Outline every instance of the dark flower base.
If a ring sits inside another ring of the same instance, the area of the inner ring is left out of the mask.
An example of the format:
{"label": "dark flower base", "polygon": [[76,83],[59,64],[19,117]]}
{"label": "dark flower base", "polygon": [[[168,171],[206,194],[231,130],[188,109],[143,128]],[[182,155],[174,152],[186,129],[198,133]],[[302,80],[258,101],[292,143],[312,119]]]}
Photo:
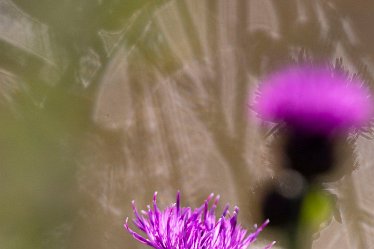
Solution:
{"label": "dark flower base", "polygon": [[280,174],[279,179],[275,182],[271,183],[268,187],[266,192],[262,200],[262,210],[263,216],[268,218],[271,222],[270,221],[270,226],[286,226],[291,225],[297,223],[298,218],[304,196],[307,189],[308,185],[305,179],[302,175],[295,171],[291,170],[285,170]]}
{"label": "dark flower base", "polygon": [[276,227],[280,226],[284,226],[288,224],[292,224],[297,222],[302,202],[302,196],[292,197],[288,197],[283,195],[279,192],[275,190],[267,193],[263,201],[263,216],[268,218],[271,222],[268,225]]}
{"label": "dark flower base", "polygon": [[298,172],[307,179],[310,180],[316,177],[330,172],[333,170],[335,161],[334,156],[334,142],[330,136],[318,134],[314,134],[299,132],[292,132],[287,135],[284,151],[285,157],[285,166]]}

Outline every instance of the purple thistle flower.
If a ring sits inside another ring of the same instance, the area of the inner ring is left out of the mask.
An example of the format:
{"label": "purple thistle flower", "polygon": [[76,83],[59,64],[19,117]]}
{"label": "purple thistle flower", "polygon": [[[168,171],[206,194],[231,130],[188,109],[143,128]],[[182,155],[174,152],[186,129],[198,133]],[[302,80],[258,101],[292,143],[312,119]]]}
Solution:
{"label": "purple thistle flower", "polygon": [[[142,243],[157,249],[246,249],[255,240],[258,235],[269,222],[268,220],[253,233],[247,235],[247,231],[237,224],[237,217],[239,210],[236,206],[232,215],[228,212],[229,206],[225,206],[222,216],[216,221],[215,210],[219,200],[219,196],[216,197],[210,210],[207,206],[213,197],[213,193],[208,197],[202,206],[193,210],[189,207],[180,207],[180,195],[178,191],[176,201],[177,202],[162,211],[157,207],[157,191],[153,198],[153,209],[148,205],[148,211],[141,211],[141,215],[132,201],[133,211],[136,217],[133,221],[136,227],[146,235],[143,236],[129,228],[127,217],[124,227],[135,239]],[[269,249],[274,243],[263,249]]]}
{"label": "purple thistle flower", "polygon": [[330,70],[332,69],[315,66],[295,66],[272,74],[263,81],[254,108],[260,117],[266,121],[279,122],[285,122],[289,127],[304,131],[326,134],[343,131],[353,128],[357,128],[368,123],[372,117],[373,111],[372,100],[370,96],[369,90],[362,86],[362,82],[358,79],[350,79],[341,72]]}

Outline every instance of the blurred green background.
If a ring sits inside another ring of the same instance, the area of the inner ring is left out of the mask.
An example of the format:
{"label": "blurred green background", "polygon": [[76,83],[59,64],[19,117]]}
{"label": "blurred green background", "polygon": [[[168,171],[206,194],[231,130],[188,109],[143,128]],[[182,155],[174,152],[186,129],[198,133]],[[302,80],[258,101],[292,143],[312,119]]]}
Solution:
{"label": "blurred green background", "polygon": [[[98,245],[86,243],[80,244],[73,227],[79,215],[79,211],[82,207],[82,198],[77,192],[77,159],[88,133],[100,129],[93,123],[93,115],[100,74],[110,60],[99,32],[122,30],[137,11],[150,12],[163,1],[90,1],[0,1],[0,121],[0,200],[0,248],[103,248]],[[141,23],[147,22],[151,15],[146,13],[136,20],[139,27],[134,27],[126,36],[125,43],[130,45],[136,40],[143,28]]]}

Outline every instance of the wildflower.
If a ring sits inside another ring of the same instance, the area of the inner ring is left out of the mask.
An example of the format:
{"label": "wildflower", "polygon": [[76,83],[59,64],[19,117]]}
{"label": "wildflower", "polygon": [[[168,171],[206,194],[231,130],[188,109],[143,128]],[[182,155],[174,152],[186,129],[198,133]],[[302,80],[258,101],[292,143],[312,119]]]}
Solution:
{"label": "wildflower", "polygon": [[[247,231],[237,224],[237,217],[239,210],[236,206],[232,215],[228,212],[229,206],[225,206],[222,216],[216,221],[215,210],[219,200],[219,196],[216,197],[210,210],[207,206],[213,197],[213,193],[208,197],[202,206],[193,210],[189,207],[180,207],[180,196],[179,192],[177,193],[176,202],[162,211],[157,207],[157,191],[153,198],[153,209],[148,205],[148,211],[141,211],[141,215],[132,201],[133,211],[135,215],[134,224],[146,235],[143,236],[129,228],[127,217],[124,227],[135,239],[142,243],[157,249],[246,249],[253,242],[269,221],[267,221],[262,225],[253,233],[247,234]],[[269,248],[275,243],[271,243],[265,249]]]}
{"label": "wildflower", "polygon": [[344,131],[351,128],[356,128],[366,124],[371,119],[373,110],[369,92],[358,79],[349,79],[343,73],[326,68],[315,66],[295,66],[282,71],[276,72],[265,79],[260,87],[255,110],[262,119],[274,122],[285,122],[287,126],[299,130],[322,134]]}

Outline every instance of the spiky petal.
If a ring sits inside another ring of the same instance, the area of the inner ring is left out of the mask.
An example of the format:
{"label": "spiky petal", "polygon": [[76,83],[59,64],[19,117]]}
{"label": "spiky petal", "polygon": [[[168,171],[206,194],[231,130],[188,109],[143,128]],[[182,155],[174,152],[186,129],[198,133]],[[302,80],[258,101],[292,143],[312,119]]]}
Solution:
{"label": "spiky petal", "polygon": [[[209,202],[213,199],[214,195],[212,194],[207,198],[202,206],[193,210],[188,207],[180,207],[180,193],[177,194],[176,203],[169,206],[161,212],[157,205],[157,191],[153,198],[153,208],[149,207],[147,211],[143,211],[141,216],[139,213],[133,201],[133,210],[135,217],[133,221],[135,226],[145,234],[141,235],[130,228],[127,218],[124,227],[137,241],[157,249],[246,249],[254,242],[258,235],[269,222],[268,220],[252,233],[248,234],[237,222],[237,216],[240,208],[235,207],[232,215],[228,212],[228,204],[222,214],[217,220],[215,212],[219,199],[219,195],[215,198],[212,206],[209,210]],[[270,248],[274,242],[265,248],[266,249]]]}

